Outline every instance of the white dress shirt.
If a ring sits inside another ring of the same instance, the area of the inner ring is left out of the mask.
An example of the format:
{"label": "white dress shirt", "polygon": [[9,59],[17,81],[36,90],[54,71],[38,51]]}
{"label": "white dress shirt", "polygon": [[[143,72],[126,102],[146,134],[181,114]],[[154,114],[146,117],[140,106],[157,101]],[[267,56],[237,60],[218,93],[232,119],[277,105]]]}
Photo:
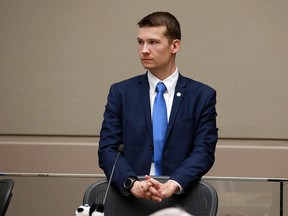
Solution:
{"label": "white dress shirt", "polygon": [[166,90],[164,94],[164,98],[166,103],[167,113],[167,118],[169,123],[169,119],[173,102],[174,94],[176,85],[179,75],[178,68],[176,68],[175,72],[168,77],[164,80],[160,80],[156,77],[149,71],[148,72],[148,78],[150,91],[151,119],[152,117],[154,102],[156,95],[157,94],[155,90],[156,90],[156,86],[160,81],[164,83],[166,87]]}
{"label": "white dress shirt", "polygon": [[[174,97],[175,89],[179,75],[179,72],[177,66],[176,69],[170,76],[163,80],[161,80],[156,77],[149,71],[148,72],[148,77],[149,87],[150,97],[151,117],[152,118],[153,109],[154,103],[155,98],[157,94],[156,90],[156,86],[159,82],[163,82],[165,84],[166,88],[164,95],[163,94],[166,103],[167,113],[167,120],[168,120],[167,124],[168,124]],[[152,162],[150,171],[150,175],[155,175],[155,170],[154,163]],[[179,186],[180,192],[178,193],[182,193],[183,189],[179,183],[173,180],[169,180],[169,181],[173,181]]]}

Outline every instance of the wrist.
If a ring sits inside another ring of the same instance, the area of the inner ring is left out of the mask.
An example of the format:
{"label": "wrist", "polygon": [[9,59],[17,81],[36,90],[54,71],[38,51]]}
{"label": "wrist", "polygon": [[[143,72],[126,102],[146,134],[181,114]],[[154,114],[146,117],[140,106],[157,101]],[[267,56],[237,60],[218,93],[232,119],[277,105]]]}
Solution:
{"label": "wrist", "polygon": [[168,180],[168,182],[170,186],[171,187],[174,194],[178,194],[181,193],[181,187],[178,182],[177,182],[173,180]]}
{"label": "wrist", "polygon": [[130,193],[130,191],[133,186],[136,180],[137,182],[138,179],[134,177],[129,177],[125,179],[123,185],[126,191]]}

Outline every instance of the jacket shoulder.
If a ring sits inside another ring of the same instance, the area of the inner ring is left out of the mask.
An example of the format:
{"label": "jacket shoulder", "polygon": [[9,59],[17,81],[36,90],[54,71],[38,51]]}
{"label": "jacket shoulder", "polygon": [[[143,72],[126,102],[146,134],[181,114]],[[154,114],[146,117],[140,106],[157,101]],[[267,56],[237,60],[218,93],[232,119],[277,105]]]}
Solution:
{"label": "jacket shoulder", "polygon": [[187,88],[191,88],[200,90],[205,91],[209,91],[207,92],[213,91],[211,92],[216,92],[216,90],[212,87],[202,82],[195,80],[191,78],[180,75],[179,78],[179,82],[183,83],[183,87],[184,86]]}
{"label": "jacket shoulder", "polygon": [[117,87],[117,88],[121,87],[125,87],[136,85],[140,83],[145,82],[147,80],[148,82],[147,75],[145,74],[141,74],[143,75],[139,75],[126,79],[112,84],[111,86]]}

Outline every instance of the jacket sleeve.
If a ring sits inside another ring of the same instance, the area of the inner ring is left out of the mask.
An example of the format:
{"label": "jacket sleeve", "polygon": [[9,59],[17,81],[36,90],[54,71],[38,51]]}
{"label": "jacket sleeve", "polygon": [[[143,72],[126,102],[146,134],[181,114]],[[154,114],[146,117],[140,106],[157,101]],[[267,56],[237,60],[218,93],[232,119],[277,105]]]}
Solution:
{"label": "jacket sleeve", "polygon": [[215,156],[214,156],[216,145],[218,138],[218,129],[216,126],[216,90],[211,89],[209,93],[204,100],[203,105],[200,109],[200,112],[194,134],[193,149],[188,156],[182,163],[172,174],[170,177],[171,179],[176,181],[183,187],[184,191],[189,191],[194,182],[199,181],[203,175],[207,173],[214,164]]}
{"label": "jacket sleeve", "polygon": [[[101,129],[100,133],[99,150],[98,149],[99,164],[100,168],[102,168],[108,180],[109,179],[118,153],[118,149],[119,145],[123,143],[122,136],[122,123],[121,119],[122,113],[121,109],[122,105],[121,95],[117,89],[117,85],[115,84],[110,87],[107,104],[106,103],[104,114],[104,118]],[[123,193],[126,194],[123,184],[126,178],[131,177],[137,178],[136,174],[132,170],[126,159],[123,155],[120,155],[117,163],[115,167],[114,174],[111,182],[115,186]],[[124,149],[124,155],[125,153],[125,147]]]}

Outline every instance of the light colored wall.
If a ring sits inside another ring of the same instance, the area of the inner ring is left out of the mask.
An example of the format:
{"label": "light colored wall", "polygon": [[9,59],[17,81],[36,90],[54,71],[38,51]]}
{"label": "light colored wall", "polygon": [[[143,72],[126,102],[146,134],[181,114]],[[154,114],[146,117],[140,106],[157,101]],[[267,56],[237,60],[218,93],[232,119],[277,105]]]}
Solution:
{"label": "light colored wall", "polygon": [[182,47],[178,56],[178,66],[182,74],[211,85],[218,91],[218,102],[217,109],[219,114],[218,123],[221,137],[232,138],[278,138],[287,139],[288,123],[287,62],[288,24],[288,1],[254,0],[222,0],[216,1],[184,0],[179,2],[163,0],[153,1],[128,0],[122,1],[78,1],[74,0],[38,1],[5,0],[0,2],[0,25],[1,29],[0,52],[0,99],[1,103],[0,116],[0,134],[57,135],[98,135],[109,86],[115,82],[144,72],[138,60],[136,51],[137,45],[136,39],[137,21],[145,15],[156,10],[166,10],[172,12],[181,22],[183,34]]}
{"label": "light colored wall", "polygon": [[[42,1],[24,0],[1,0],[0,6],[0,172],[9,172],[102,173],[98,166],[97,151],[99,131],[109,86],[113,83],[144,72],[138,60],[136,49],[137,21],[145,15],[156,10],[171,11],[181,22],[183,38],[181,50],[177,57],[178,66],[182,74],[203,82],[215,88],[218,94],[217,99],[218,124],[220,137],[216,154],[216,163],[208,175],[221,176],[288,177],[286,172],[288,139],[288,97],[287,90],[288,72],[288,48],[288,2],[284,0],[239,0],[184,0],[176,2],[172,0],[126,0],[122,1],[112,0],[83,1],[69,0]],[[20,201],[14,208],[22,208]]]}

